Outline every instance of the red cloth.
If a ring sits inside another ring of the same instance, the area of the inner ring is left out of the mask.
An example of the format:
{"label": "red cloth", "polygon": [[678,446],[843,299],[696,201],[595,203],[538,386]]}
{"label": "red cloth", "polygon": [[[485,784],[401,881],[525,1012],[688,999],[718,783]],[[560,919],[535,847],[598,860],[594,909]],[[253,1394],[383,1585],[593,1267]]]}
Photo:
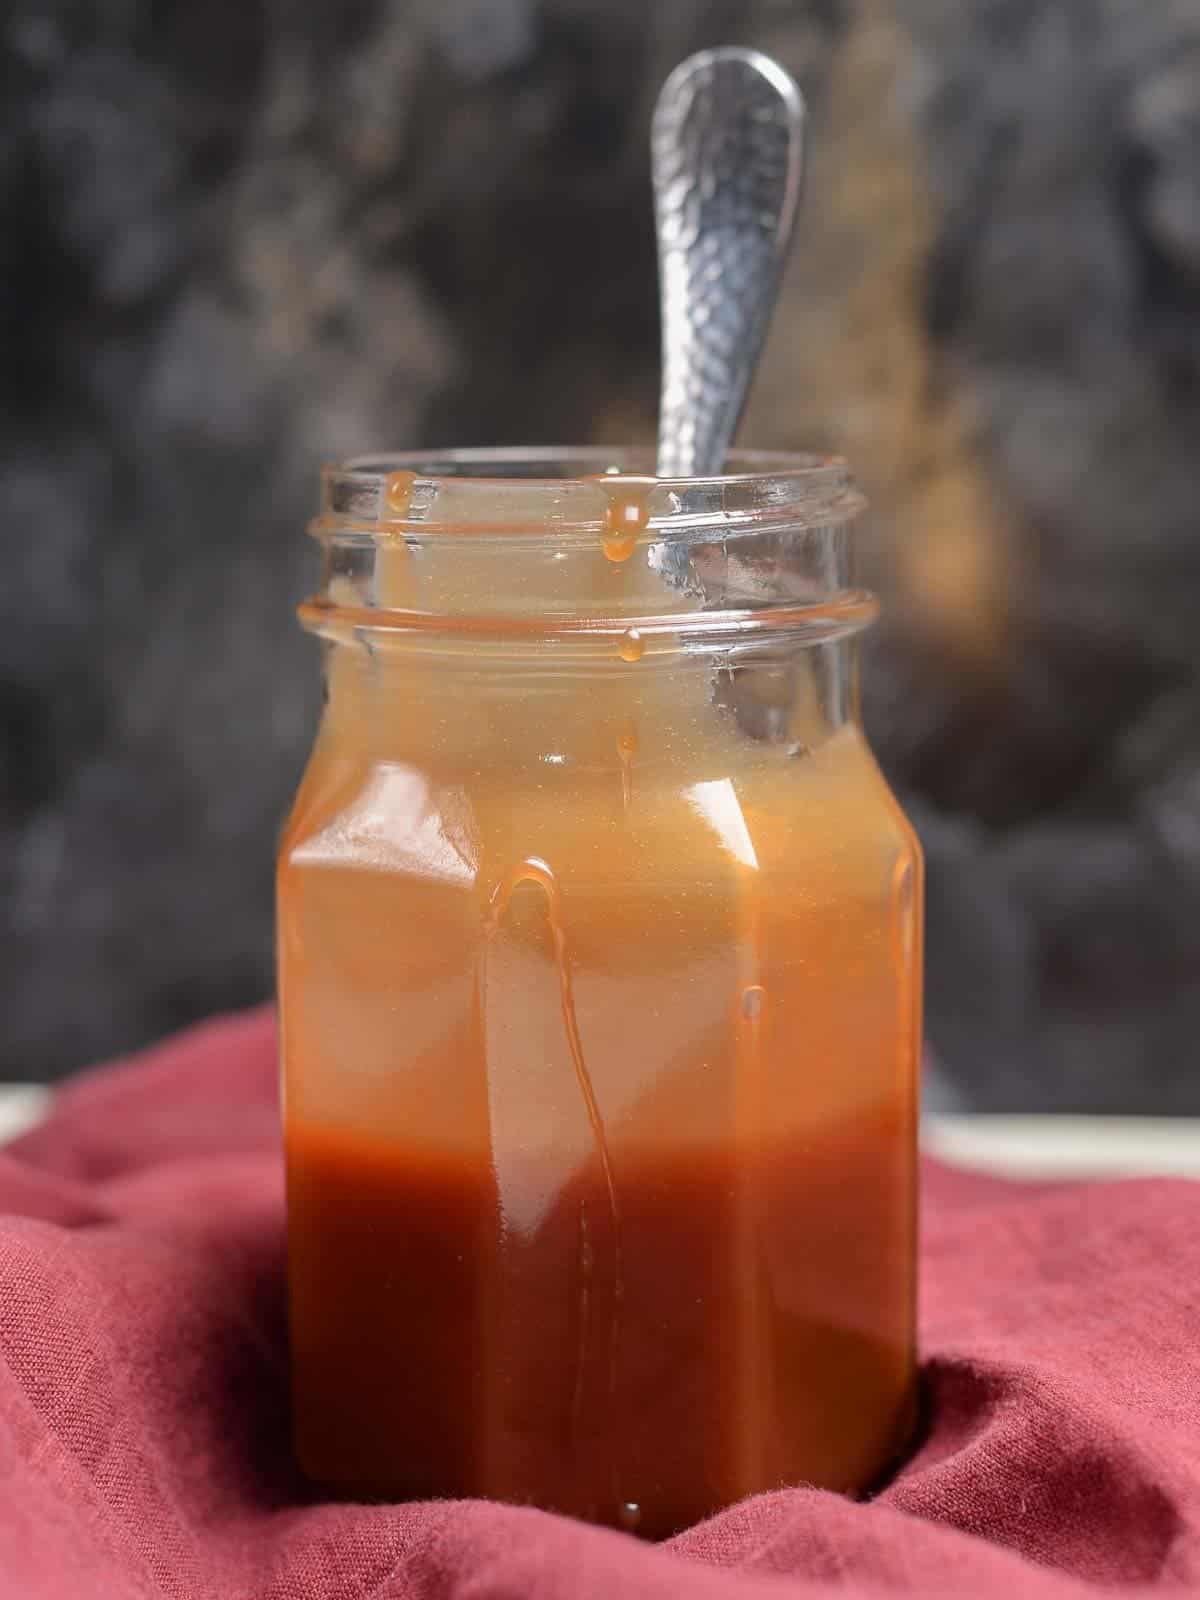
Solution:
{"label": "red cloth", "polygon": [[381,1506],[317,1503],[289,1464],[282,1303],[282,1194],[275,1108],[275,1041],[270,1015],[257,1013],[204,1026],[129,1063],[83,1078],[60,1094],[52,1119],[0,1157],[0,1596],[206,1600],[390,1600],[574,1600],[929,1595],[1067,1600],[1117,1583],[1136,1594],[1200,1587],[1200,1321],[1200,1189],[1165,1181],[1036,1189],[930,1171],[925,1199],[923,1317],[929,1432],[912,1462],[868,1505],[799,1487],[747,1501],[659,1548],[541,1513],[476,1502]]}

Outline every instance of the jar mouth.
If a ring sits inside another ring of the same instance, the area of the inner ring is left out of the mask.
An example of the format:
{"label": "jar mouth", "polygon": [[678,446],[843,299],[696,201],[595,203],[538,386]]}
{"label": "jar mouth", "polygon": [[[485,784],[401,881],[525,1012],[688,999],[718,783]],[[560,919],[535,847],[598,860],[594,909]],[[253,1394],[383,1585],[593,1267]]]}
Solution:
{"label": "jar mouth", "polygon": [[504,644],[516,649],[542,641],[638,656],[667,656],[684,647],[727,652],[769,634],[811,641],[844,637],[872,620],[875,601],[854,585],[852,521],[865,504],[844,461],[810,455],[738,451],[728,457],[729,472],[718,477],[657,479],[648,449],[517,448],[420,452],[357,458],[323,472],[321,510],[310,529],[322,546],[322,588],[301,614],[306,624],[329,638],[367,630],[394,638]]}
{"label": "jar mouth", "polygon": [[[556,487],[565,480],[621,473],[655,478],[655,456],[650,446],[567,446],[469,447],[365,454],[326,469],[330,472],[369,477],[387,476],[397,471],[412,471],[420,477],[450,477],[487,484],[517,480]],[[665,478],[657,481],[684,484],[716,483],[768,476],[811,476],[827,470],[848,470],[843,458],[812,453],[734,449],[726,457],[733,471],[696,478]]]}
{"label": "jar mouth", "polygon": [[518,539],[596,537],[611,521],[616,498],[626,508],[636,496],[635,523],[645,539],[711,537],[714,527],[730,534],[779,526],[799,531],[848,521],[866,505],[843,459],[810,454],[740,450],[730,452],[725,473],[707,478],[656,478],[652,449],[635,447],[516,447],[435,450],[365,455],[322,469],[320,512],[310,529],[319,538],[364,534],[477,538],[481,534]]}

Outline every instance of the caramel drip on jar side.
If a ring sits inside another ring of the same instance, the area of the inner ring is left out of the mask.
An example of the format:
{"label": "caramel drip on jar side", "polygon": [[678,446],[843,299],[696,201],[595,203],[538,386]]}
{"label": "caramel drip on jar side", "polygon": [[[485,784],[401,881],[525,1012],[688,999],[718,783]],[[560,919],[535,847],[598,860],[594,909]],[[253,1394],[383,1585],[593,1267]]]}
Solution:
{"label": "caramel drip on jar side", "polygon": [[[606,1131],[585,1057],[575,1007],[561,895],[554,873],[546,860],[530,855],[509,869],[496,884],[489,899],[485,925],[484,962],[488,940],[495,933],[517,887],[529,882],[544,894],[559,984],[562,1021],[578,1087],[583,1101],[607,1199],[613,1254],[613,1291],[608,1334],[608,1398],[610,1412],[616,1391],[620,1330],[620,1309],[624,1294],[620,1209]],[[572,1404],[572,1434],[579,1437],[582,1419],[584,1378],[593,1312],[592,1283],[596,1256],[586,1215],[586,1205],[581,1200],[579,1237],[581,1276],[579,1334]],[[613,1496],[620,1503],[616,1485],[617,1465],[610,1441],[610,1465]]]}
{"label": "caramel drip on jar side", "polygon": [[387,524],[394,521],[403,522],[409,515],[416,476],[412,471],[397,471],[387,477],[384,493],[384,536],[376,541],[375,558],[375,599],[378,606],[385,609],[405,609],[412,606],[413,575],[410,570],[411,554],[401,532],[388,529]]}
{"label": "caramel drip on jar side", "polygon": [[638,751],[638,740],[636,732],[631,724],[617,738],[617,751],[621,772],[623,810],[627,815],[631,807],[633,791],[633,763]]}
{"label": "caramel drip on jar side", "polygon": [[416,480],[416,474],[408,469],[389,474],[386,483],[384,498],[387,519],[406,519],[410,511],[412,495]]}
{"label": "caramel drip on jar side", "polygon": [[736,865],[737,895],[738,980],[733,1019],[737,1057],[735,1133],[739,1148],[738,1200],[742,1284],[738,1298],[742,1345],[740,1418],[738,1444],[742,1481],[755,1481],[763,1466],[763,1415],[771,1400],[761,1356],[761,1326],[763,1313],[755,1240],[761,1224],[760,1153],[768,1113],[765,1074],[768,992],[763,980],[765,974],[762,881],[758,866]]}
{"label": "caramel drip on jar side", "polygon": [[643,637],[639,630],[631,627],[623,633],[618,644],[618,653],[622,660],[632,664],[638,662],[644,654],[645,646]]}

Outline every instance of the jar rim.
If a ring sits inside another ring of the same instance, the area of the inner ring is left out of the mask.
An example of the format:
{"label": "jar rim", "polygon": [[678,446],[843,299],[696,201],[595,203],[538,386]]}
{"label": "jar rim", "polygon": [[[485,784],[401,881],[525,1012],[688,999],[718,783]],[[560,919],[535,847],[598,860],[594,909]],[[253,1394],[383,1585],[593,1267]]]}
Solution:
{"label": "jar rim", "polygon": [[703,536],[719,525],[727,533],[770,526],[813,527],[848,521],[866,505],[843,458],[791,452],[739,450],[729,452],[726,474],[692,478],[656,478],[653,451],[647,447],[567,446],[509,446],[412,451],[357,456],[322,469],[320,511],[310,530],[321,539],[353,533],[455,536],[487,534],[526,537],[593,535],[604,528],[614,497],[638,493],[643,503],[641,533],[652,538]]}
{"label": "jar rim", "polygon": [[[650,446],[559,445],[551,446],[510,445],[367,453],[324,468],[327,473],[373,479],[407,469],[420,477],[453,477],[456,481],[488,484],[511,482],[515,478],[525,483],[555,486],[576,476],[590,478],[604,475],[611,470],[654,478],[654,453]],[[737,481],[766,476],[811,477],[824,471],[849,471],[843,457],[806,452],[766,451],[734,448],[726,457],[739,470],[693,478],[661,478],[660,483],[692,483]],[[588,467],[588,473],[557,470],[517,472],[511,469],[539,465],[549,468]]]}

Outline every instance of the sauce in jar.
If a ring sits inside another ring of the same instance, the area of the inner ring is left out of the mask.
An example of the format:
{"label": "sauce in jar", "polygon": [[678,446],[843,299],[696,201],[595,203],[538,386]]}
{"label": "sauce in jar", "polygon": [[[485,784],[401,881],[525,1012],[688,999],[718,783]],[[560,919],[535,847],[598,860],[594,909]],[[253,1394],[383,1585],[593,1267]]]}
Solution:
{"label": "sauce in jar", "polygon": [[[324,722],[281,847],[278,896],[296,1445],[308,1473],[349,1493],[411,1497],[475,1494],[540,1505],[662,1537],[747,1493],[801,1480],[848,1491],[868,1484],[905,1442],[913,1405],[915,1116],[920,1014],[919,852],[853,717],[851,596],[832,568],[766,575],[784,599],[698,610],[693,589],[663,579],[670,542],[636,498],[636,512],[598,515],[598,540],[521,520],[448,534],[445,518],[393,545],[377,531],[369,584],[331,580],[307,619],[330,640]],[[746,573],[723,577],[734,601],[764,576],[760,544]],[[394,473],[384,494],[394,517],[411,511]],[[749,640],[722,635],[723,619],[746,613]],[[349,539],[329,517],[317,526],[329,547]],[[521,568],[514,602],[501,562]],[[486,507],[487,483],[457,486]],[[436,539],[443,572],[421,567]],[[692,571],[721,555],[696,547]]]}

